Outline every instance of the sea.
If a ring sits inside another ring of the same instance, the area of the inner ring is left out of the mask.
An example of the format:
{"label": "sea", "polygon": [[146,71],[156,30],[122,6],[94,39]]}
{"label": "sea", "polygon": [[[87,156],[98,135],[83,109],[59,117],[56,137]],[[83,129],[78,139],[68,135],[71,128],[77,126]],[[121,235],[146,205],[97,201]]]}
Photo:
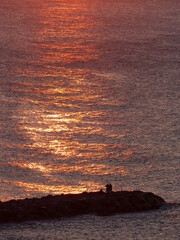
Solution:
{"label": "sea", "polygon": [[101,240],[101,239],[180,240],[180,133],[179,129],[180,103],[180,0],[18,0],[0,0],[0,200],[4,201],[60,194],[85,192],[104,190],[107,183],[111,183],[114,191],[123,190],[138,190],[155,193],[165,199],[167,205],[158,210],[149,212],[121,214],[109,217],[103,217],[87,215],[67,219],[5,224],[0,224],[0,240],[82,239]]}

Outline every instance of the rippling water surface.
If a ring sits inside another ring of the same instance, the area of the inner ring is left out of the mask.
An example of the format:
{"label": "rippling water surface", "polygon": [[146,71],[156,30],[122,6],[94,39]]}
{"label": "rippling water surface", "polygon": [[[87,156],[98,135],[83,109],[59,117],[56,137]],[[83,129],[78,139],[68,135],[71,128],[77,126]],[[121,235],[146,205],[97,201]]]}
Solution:
{"label": "rippling water surface", "polygon": [[117,240],[122,239],[135,240],[133,239],[142,240],[160,240],[158,239],[167,240],[179,240],[179,236],[180,224],[179,226],[180,218],[178,212],[180,207],[176,205],[162,209],[157,211],[146,213],[127,214],[108,217],[84,216],[68,219],[64,219],[60,221],[54,221],[28,222],[21,224],[2,225],[0,229],[0,239],[15,240],[23,239],[30,240],[34,239],[42,240],[46,239],[59,240],[71,239],[76,240],[91,240],[96,239],[100,240],[105,239],[109,240],[110,239]]}
{"label": "rippling water surface", "polygon": [[146,191],[152,191],[162,196],[169,202],[178,202],[180,197],[180,171],[178,141],[178,116],[179,112],[178,85],[180,70],[179,66],[180,60],[180,2],[176,0],[131,1],[85,0],[0,0],[0,143],[0,199],[3,201],[11,199],[63,193],[100,190],[108,182],[112,183],[114,190],[123,189],[140,189]]}

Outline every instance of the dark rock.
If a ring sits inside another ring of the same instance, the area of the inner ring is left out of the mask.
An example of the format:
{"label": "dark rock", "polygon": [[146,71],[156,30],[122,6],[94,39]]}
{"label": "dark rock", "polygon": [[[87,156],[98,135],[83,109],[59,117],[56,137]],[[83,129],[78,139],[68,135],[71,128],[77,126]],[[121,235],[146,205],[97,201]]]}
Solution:
{"label": "dark rock", "polygon": [[97,192],[84,192],[80,194],[63,194],[55,196],[49,195],[45,197],[20,200],[13,200],[6,202],[0,202],[0,222],[14,222],[30,220],[51,219],[58,219],[64,217],[69,217],[86,214],[94,214],[102,216],[107,216],[119,213],[136,212],[146,211],[150,210],[157,209],[164,205],[165,201],[160,197],[152,193],[148,193],[139,191],[135,191],[131,192],[126,191],[107,193],[107,194],[102,191]]}

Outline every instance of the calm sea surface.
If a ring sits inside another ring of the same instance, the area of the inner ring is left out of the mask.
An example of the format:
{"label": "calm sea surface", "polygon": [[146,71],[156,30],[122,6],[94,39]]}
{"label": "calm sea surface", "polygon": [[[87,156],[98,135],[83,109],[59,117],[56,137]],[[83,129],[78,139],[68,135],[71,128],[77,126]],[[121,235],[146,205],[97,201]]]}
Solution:
{"label": "calm sea surface", "polygon": [[101,190],[107,182],[111,182],[114,190],[130,190],[137,189],[154,192],[172,204],[158,211],[146,213],[121,215],[108,218],[88,216],[59,221],[39,222],[0,226],[0,239],[154,239],[180,239],[180,199],[180,183],[179,112],[180,44],[180,1],[176,0],[70,0],[0,0],[0,200],[4,201],[15,198],[40,197],[49,194],[72,193]]}

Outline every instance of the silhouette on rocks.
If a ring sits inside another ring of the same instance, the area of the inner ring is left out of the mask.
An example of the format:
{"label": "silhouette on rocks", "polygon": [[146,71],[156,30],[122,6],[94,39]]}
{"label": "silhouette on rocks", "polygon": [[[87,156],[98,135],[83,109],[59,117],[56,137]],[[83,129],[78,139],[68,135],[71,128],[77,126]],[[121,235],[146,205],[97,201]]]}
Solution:
{"label": "silhouette on rocks", "polygon": [[52,219],[60,219],[63,217],[69,217],[86,214],[94,214],[103,216],[107,216],[115,214],[131,212],[138,212],[151,210],[159,208],[165,204],[165,201],[160,197],[149,192],[133,191],[124,191],[112,192],[112,188],[108,186],[106,193],[102,191],[96,192],[84,192],[80,194],[63,194],[54,196],[50,195],[40,198],[35,198],[20,200],[13,200],[5,202],[0,202],[0,222],[16,222],[33,220]]}
{"label": "silhouette on rocks", "polygon": [[105,188],[106,186],[106,193],[112,193],[112,187],[111,182],[110,184],[106,184]]}

